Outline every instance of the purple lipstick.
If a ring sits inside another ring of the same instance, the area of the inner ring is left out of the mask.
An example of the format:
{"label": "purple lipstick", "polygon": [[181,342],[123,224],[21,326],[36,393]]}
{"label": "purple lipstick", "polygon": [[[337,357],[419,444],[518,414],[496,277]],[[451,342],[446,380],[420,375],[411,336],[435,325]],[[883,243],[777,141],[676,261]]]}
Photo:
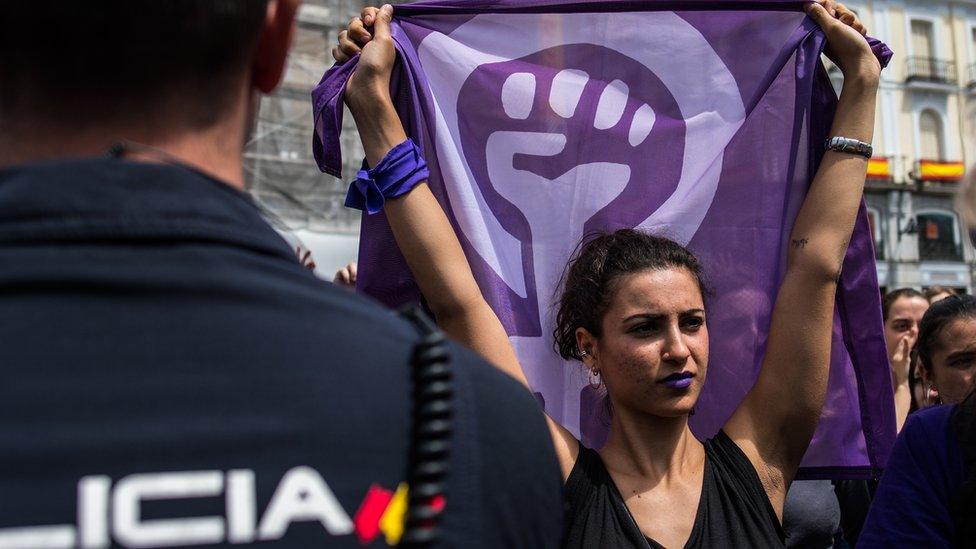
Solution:
{"label": "purple lipstick", "polygon": [[686,389],[691,385],[694,374],[690,372],[678,372],[668,376],[659,381],[659,382],[672,389]]}

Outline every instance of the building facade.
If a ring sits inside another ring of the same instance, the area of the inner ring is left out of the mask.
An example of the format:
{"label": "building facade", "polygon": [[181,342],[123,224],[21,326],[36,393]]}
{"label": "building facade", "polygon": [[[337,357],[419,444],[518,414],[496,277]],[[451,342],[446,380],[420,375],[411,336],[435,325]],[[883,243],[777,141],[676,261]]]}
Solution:
{"label": "building facade", "polygon": [[[887,43],[896,54],[888,68],[883,72],[879,95],[875,141],[875,157],[871,163],[865,199],[875,235],[878,277],[882,288],[947,286],[971,293],[973,286],[974,249],[965,223],[955,208],[954,195],[963,180],[965,168],[976,162],[974,115],[976,111],[976,1],[898,0],[853,0],[847,4],[856,11],[874,36]],[[834,68],[829,72],[839,88],[840,73]]]}
{"label": "building facade", "polygon": [[[849,0],[848,5],[855,10],[876,37],[886,42],[896,54],[890,66],[883,72],[878,107],[874,157],[865,197],[875,236],[878,276],[882,288],[948,286],[971,293],[976,253],[967,235],[966,225],[954,207],[953,195],[963,179],[964,167],[976,163],[976,17],[976,0]],[[256,131],[246,150],[246,168],[250,190],[280,227],[290,229],[311,244],[319,261],[328,268],[356,257],[360,212],[342,207],[348,181],[358,169],[363,154],[348,112],[342,137],[344,168],[342,180],[320,173],[311,155],[312,119],[309,92],[332,62],[330,52],[338,33],[366,2],[359,0],[306,0],[301,10],[293,51],[283,84],[275,94],[262,100]],[[839,90],[841,82],[839,71],[832,67],[829,72]],[[334,254],[334,261],[321,261],[324,254]]]}

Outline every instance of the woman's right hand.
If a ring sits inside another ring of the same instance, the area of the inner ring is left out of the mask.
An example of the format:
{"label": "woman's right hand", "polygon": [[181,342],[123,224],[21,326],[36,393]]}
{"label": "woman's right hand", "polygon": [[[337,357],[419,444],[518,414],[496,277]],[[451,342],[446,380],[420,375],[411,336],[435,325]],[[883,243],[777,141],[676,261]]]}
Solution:
{"label": "woman's right hand", "polygon": [[865,38],[866,30],[857,17],[849,8],[834,0],[817,0],[805,6],[806,13],[825,31],[827,43],[825,52],[830,60],[838,66],[846,79],[864,77],[876,80],[880,78],[881,65]]}
{"label": "woman's right hand", "polygon": [[892,374],[893,385],[897,388],[900,385],[908,383],[908,377],[911,360],[911,348],[913,344],[910,335],[902,335],[897,343],[893,352],[889,357]]}
{"label": "woman's right hand", "polygon": [[347,97],[354,102],[358,99],[373,100],[387,98],[392,70],[396,56],[396,52],[390,30],[393,12],[393,7],[387,3],[380,8],[370,7],[364,8],[360,16],[353,19],[345,30],[339,33],[339,44],[333,48],[333,57],[339,62],[343,62],[358,54],[359,59],[356,69],[347,84]]}
{"label": "woman's right hand", "polygon": [[354,117],[369,165],[376,166],[393,147],[405,141],[407,137],[392,101],[389,90],[392,71],[397,56],[391,33],[393,7],[387,3],[380,8],[368,7],[363,10],[361,16],[353,19],[347,28],[339,34],[339,43],[333,50],[333,56],[341,63],[358,54],[359,58],[355,69],[346,84],[344,101]]}
{"label": "woman's right hand", "polygon": [[369,6],[362,9],[361,15],[351,19],[347,27],[338,33],[338,44],[332,48],[332,54],[337,63],[341,64],[360,53],[362,49],[373,37],[367,26],[373,26],[376,15],[381,9]]}

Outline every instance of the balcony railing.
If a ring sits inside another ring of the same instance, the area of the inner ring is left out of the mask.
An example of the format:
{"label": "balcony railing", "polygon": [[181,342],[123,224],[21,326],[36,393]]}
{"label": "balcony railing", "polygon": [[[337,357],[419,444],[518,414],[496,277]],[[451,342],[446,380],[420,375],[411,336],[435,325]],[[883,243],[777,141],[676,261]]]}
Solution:
{"label": "balcony railing", "polygon": [[907,62],[906,82],[910,82],[914,81],[940,83],[955,83],[957,79],[955,64],[951,61],[926,57],[908,57]]}

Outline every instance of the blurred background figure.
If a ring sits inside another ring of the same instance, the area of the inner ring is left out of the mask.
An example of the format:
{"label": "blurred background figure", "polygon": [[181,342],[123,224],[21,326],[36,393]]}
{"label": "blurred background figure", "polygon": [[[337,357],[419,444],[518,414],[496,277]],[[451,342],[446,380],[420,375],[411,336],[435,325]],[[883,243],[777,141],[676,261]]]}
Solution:
{"label": "blurred background figure", "polygon": [[279,229],[275,228],[279,234],[289,245],[294,251],[301,265],[314,272],[316,271],[317,265],[311,251],[306,244],[291,231]]}
{"label": "blurred background figure", "polygon": [[932,304],[951,295],[956,295],[957,291],[952,288],[943,286],[935,285],[937,286],[931,286],[924,291],[925,298]]}
{"label": "blurred background figure", "polygon": [[923,318],[918,335],[915,352],[917,373],[926,399],[924,404],[956,404],[962,401],[971,390],[976,369],[976,297],[963,295],[948,297],[932,305]]}
{"label": "blurred background figure", "polygon": [[919,331],[919,323],[929,307],[929,302],[922,293],[911,288],[902,288],[887,293],[882,301],[884,325],[884,330],[891,369],[896,411],[896,427],[899,432],[912,408],[913,399],[910,381],[911,351],[914,347]]}
{"label": "blurred background figure", "polygon": [[358,262],[352,261],[335,273],[333,280],[334,283],[354,289],[356,287]]}
{"label": "blurred background figure", "polygon": [[[933,301],[919,324],[910,370],[915,400],[913,408],[926,408],[911,414],[897,440],[876,493],[858,545],[866,548],[899,547],[973,547],[976,543],[976,397],[974,393],[974,375],[976,371],[976,297],[953,294],[934,287],[925,295]],[[976,181],[971,177],[956,196],[956,207],[970,231],[976,226]]]}
{"label": "blurred background figure", "polygon": [[899,436],[875,495],[858,547],[972,547],[976,541],[976,400],[973,394],[973,354],[976,347],[976,300],[968,296],[951,296],[933,305],[923,322],[918,345],[920,354],[924,354],[923,378],[934,378],[942,389],[937,398],[950,405],[929,407],[911,415]]}

